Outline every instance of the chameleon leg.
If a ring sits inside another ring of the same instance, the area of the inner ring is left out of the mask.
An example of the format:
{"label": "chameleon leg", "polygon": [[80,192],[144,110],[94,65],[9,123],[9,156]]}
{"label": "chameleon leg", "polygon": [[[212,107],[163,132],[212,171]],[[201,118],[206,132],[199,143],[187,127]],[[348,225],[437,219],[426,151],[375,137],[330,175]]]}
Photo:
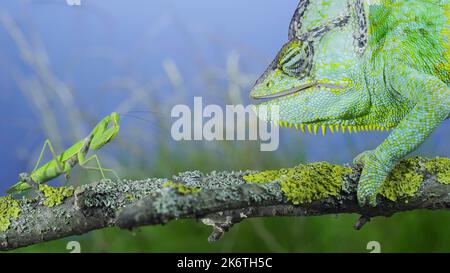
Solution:
{"label": "chameleon leg", "polygon": [[[92,156],[83,161],[80,161],[79,163],[80,167],[91,170],[96,170],[100,171],[103,178],[106,179],[104,172],[108,172],[112,173],[120,182],[120,179],[114,170],[110,169],[103,168],[101,165],[97,155],[92,155]],[[85,165],[90,161],[92,161],[93,159],[96,163],[97,167],[93,167]]]}
{"label": "chameleon leg", "polygon": [[353,160],[353,164],[363,164],[365,162],[366,158],[368,158],[373,151],[371,150],[367,150],[369,151],[365,151],[356,156]]}
{"label": "chameleon leg", "polygon": [[412,81],[407,78],[402,81],[403,87],[409,89],[411,99],[415,94],[419,94],[415,99],[417,102],[415,106],[397,126],[385,141],[373,151],[366,152],[361,159],[364,161],[364,166],[358,187],[358,200],[361,205],[369,204],[375,207],[376,203],[376,196],[379,192],[382,184],[390,172],[402,158],[414,150],[447,118],[450,113],[450,91],[446,85],[437,79],[421,74],[414,73],[407,76],[415,77]]}

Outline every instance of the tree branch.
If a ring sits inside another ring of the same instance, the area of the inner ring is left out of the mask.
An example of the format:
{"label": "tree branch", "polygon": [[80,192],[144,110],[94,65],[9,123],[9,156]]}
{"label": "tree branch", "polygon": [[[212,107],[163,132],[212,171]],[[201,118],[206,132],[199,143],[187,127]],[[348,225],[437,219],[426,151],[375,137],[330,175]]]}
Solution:
{"label": "tree branch", "polygon": [[[242,177],[255,172],[248,171],[240,172],[213,172],[209,174],[203,174],[197,171],[181,173],[170,180],[154,178],[131,181],[111,181],[107,180],[81,186],[76,189],[74,195],[64,200],[62,204],[52,207],[23,200],[18,201],[21,211],[17,219],[12,219],[9,229],[0,234],[0,250],[8,250],[74,235],[79,235],[94,230],[114,226],[131,230],[139,226],[164,224],[171,220],[185,218],[194,218],[213,227],[213,232],[209,238],[211,242],[217,240],[234,225],[247,218],[279,216],[305,216],[347,213],[358,213],[362,216],[355,226],[358,230],[374,216],[390,216],[397,212],[420,209],[438,210],[450,208],[450,184],[446,184],[450,175],[450,159],[437,159],[413,158],[402,162],[396,169],[402,170],[392,177],[398,180],[421,177],[421,181],[417,190],[412,196],[404,197],[395,202],[381,196],[376,207],[360,207],[356,200],[356,190],[361,168],[357,166],[351,166],[352,172],[344,175],[342,189],[338,195],[299,205],[293,205],[284,194],[279,180],[259,184],[246,182]],[[317,181],[324,179],[320,173],[313,178]]]}

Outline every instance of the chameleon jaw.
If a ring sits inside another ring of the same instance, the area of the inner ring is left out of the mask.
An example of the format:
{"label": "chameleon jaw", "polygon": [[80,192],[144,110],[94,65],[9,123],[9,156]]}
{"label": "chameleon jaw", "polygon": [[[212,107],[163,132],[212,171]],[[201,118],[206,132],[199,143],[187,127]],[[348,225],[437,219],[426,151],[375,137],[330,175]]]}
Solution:
{"label": "chameleon jaw", "polygon": [[311,82],[313,83],[306,84],[301,86],[288,89],[277,93],[265,95],[252,95],[251,97],[254,99],[260,100],[263,99],[274,99],[283,97],[291,95],[302,91],[313,87],[317,86],[318,83],[316,82]]}
{"label": "chameleon jaw", "polygon": [[337,90],[341,90],[347,88],[344,86],[335,84],[325,83],[320,83],[316,81],[315,81],[313,82],[296,87],[281,91],[273,94],[263,95],[251,95],[252,100],[253,99],[259,100],[266,99],[271,100],[280,98],[295,94],[308,89],[316,87],[319,88],[328,88]]}

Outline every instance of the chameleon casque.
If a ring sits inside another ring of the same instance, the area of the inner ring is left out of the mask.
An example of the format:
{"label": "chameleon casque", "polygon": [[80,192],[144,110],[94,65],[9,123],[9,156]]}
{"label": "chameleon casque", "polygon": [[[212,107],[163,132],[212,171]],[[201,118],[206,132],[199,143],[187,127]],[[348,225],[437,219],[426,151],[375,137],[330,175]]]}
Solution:
{"label": "chameleon casque", "polygon": [[279,113],[277,122],[268,115],[267,120],[284,126],[314,133],[332,131],[351,132],[379,130],[393,130],[381,145],[356,157],[355,161],[364,165],[359,182],[357,195],[360,205],[376,205],[376,199],[382,184],[390,172],[400,160],[416,148],[445,120],[450,117],[450,0],[399,0],[395,1],[329,0],[300,0],[289,28],[289,40],[283,47],[267,70],[257,81],[250,94],[251,98],[264,100],[259,106],[277,107]]}

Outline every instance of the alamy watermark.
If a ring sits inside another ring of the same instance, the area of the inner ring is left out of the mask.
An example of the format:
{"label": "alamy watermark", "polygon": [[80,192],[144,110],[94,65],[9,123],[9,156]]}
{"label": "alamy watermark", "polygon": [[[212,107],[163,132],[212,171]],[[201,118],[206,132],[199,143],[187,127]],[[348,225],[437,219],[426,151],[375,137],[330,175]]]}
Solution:
{"label": "alamy watermark", "polygon": [[279,110],[278,106],[258,106],[250,105],[246,106],[242,105],[226,105],[224,108],[218,105],[212,104],[204,106],[202,97],[194,97],[194,103],[192,109],[187,105],[177,105],[172,108],[171,117],[177,119],[172,123],[171,132],[172,138],[177,141],[191,141],[189,140],[199,141],[203,140],[210,141],[260,141],[260,151],[275,151],[279,146],[279,127],[269,124],[267,120],[272,121],[272,124],[278,124],[279,116]]}
{"label": "alamy watermark", "polygon": [[81,244],[77,241],[69,241],[66,246],[66,250],[70,250],[70,253],[81,253]]}
{"label": "alamy watermark", "polygon": [[381,253],[381,244],[377,241],[371,241],[367,243],[366,249],[371,251],[369,252],[371,253]]}
{"label": "alamy watermark", "polygon": [[80,6],[81,4],[81,0],[66,0],[67,5],[74,6]]}

